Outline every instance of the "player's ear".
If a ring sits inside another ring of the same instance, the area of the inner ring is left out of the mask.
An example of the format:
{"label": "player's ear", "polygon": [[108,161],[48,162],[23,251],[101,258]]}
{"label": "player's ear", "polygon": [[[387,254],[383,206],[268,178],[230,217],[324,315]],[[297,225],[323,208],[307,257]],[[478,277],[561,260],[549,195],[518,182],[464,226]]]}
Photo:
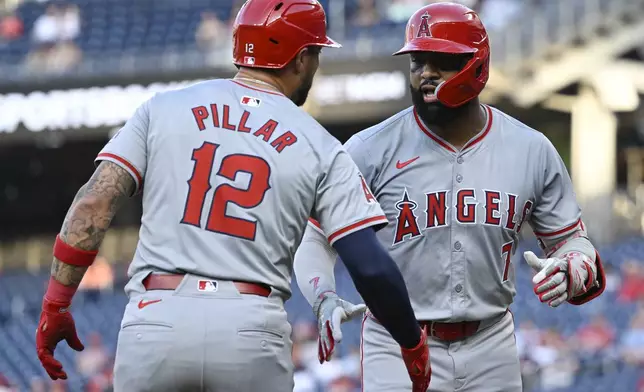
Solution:
{"label": "player's ear", "polygon": [[308,58],[307,60],[308,49],[306,48],[302,48],[296,55],[293,62],[294,64],[294,69],[296,74],[301,74],[305,72],[306,72]]}

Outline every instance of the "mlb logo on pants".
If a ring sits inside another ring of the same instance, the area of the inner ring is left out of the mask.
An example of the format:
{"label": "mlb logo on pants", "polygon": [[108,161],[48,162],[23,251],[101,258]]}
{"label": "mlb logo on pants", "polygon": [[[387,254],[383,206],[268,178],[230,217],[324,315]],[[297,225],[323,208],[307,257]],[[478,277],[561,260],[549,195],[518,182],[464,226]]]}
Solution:
{"label": "mlb logo on pants", "polygon": [[218,286],[217,281],[205,280],[199,280],[198,283],[198,289],[199,291],[212,292],[216,292],[218,288]]}

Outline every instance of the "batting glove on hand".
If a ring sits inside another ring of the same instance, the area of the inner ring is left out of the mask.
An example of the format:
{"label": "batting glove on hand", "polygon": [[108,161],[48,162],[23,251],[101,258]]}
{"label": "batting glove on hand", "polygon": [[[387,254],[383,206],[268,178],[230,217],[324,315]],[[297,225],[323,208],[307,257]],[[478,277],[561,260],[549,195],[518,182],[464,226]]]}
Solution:
{"label": "batting glove on hand", "polygon": [[62,364],[54,358],[54,351],[58,343],[63,340],[66,340],[69,346],[76,351],[82,351],[84,347],[79,338],[76,331],[75,323],[69,310],[70,303],[62,303],[54,302],[44,298],[39,322],[36,334],[36,347],[38,357],[46,371],[52,380],[63,379],[67,379],[67,375],[63,368]]}
{"label": "batting glove on hand", "polygon": [[334,292],[328,291],[319,295],[312,309],[318,320],[318,329],[319,333],[318,344],[318,357],[320,364],[326,361],[330,361],[335,347],[342,339],[341,324],[362,314],[366,309],[366,305],[362,304],[356,305],[342,299]]}
{"label": "batting glove on hand", "polygon": [[429,351],[429,346],[427,340],[427,332],[426,327],[421,330],[421,339],[417,346],[411,349],[401,348],[402,356],[412,382],[412,392],[427,392],[431,378],[431,367]]}
{"label": "batting glove on hand", "polygon": [[546,303],[552,307],[556,307],[573,298],[588,291],[593,285],[596,279],[596,272],[593,266],[593,261],[583,253],[574,251],[566,253],[560,257],[555,257],[543,259],[539,258],[531,251],[524,252],[524,257],[529,266],[533,268],[537,273],[533,278],[534,292],[539,298],[541,302]]}

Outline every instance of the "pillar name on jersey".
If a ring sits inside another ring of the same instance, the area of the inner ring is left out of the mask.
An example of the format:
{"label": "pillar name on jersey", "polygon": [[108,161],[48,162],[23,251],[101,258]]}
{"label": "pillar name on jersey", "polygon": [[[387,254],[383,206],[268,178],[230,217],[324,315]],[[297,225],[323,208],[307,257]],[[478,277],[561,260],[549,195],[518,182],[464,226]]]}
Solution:
{"label": "pillar name on jersey", "polygon": [[[231,119],[230,110],[230,105],[212,103],[208,107],[204,106],[193,107],[191,111],[199,131],[203,131],[209,128],[215,128],[221,130],[249,134],[261,139],[265,142],[270,144],[279,154],[286,148],[297,143],[297,138],[291,131],[279,132],[274,136],[279,125],[278,121],[271,119],[263,122],[261,126],[251,129],[248,125],[252,113],[245,109],[239,118]],[[248,99],[247,106],[260,105],[259,99],[251,105]]]}
{"label": "pillar name on jersey", "polygon": [[[425,224],[422,228],[418,218],[422,212],[418,211],[419,203],[410,197],[406,187],[401,197],[394,206],[398,212],[395,222],[396,227],[393,241],[393,245],[414,239],[422,235],[422,231],[447,226],[452,222],[463,225],[481,224],[500,227],[518,233],[533,207],[533,201],[527,199],[520,210],[518,206],[519,195],[492,190],[477,190],[470,188],[461,189],[457,191],[455,196],[448,202],[450,191],[446,190],[426,193],[423,203],[424,209]],[[479,203],[483,205],[483,211],[478,207]]]}

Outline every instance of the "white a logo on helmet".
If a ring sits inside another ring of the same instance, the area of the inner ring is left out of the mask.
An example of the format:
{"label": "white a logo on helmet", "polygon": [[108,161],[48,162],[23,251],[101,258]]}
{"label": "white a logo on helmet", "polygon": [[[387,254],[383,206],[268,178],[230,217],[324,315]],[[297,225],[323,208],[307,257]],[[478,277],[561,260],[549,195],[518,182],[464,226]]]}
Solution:
{"label": "white a logo on helmet", "polygon": [[251,56],[245,56],[244,59],[244,64],[250,65],[254,65],[255,63],[255,58]]}

